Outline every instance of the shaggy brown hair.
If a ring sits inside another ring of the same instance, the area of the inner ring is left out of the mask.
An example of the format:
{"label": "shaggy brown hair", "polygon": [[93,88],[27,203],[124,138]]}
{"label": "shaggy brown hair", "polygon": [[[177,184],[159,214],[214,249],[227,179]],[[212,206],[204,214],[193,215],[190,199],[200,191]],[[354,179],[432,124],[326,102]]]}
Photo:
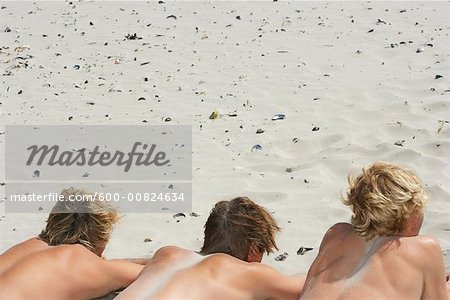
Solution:
{"label": "shaggy brown hair", "polygon": [[267,210],[255,203],[247,197],[238,197],[228,201],[219,201],[212,210],[204,228],[204,244],[200,253],[204,255],[219,253],[225,253],[242,260],[246,261],[251,250],[251,246],[256,246],[260,253],[269,253],[276,249],[278,250],[275,240],[275,235],[280,229],[274,219]]}
{"label": "shaggy brown hair", "polygon": [[361,174],[354,180],[349,175],[349,190],[346,195],[342,199],[343,203],[352,207],[353,213],[351,222],[356,233],[368,240],[372,239],[376,236],[387,236],[396,235],[404,229],[406,220],[416,212],[423,208],[426,202],[426,196],[420,180],[413,172],[391,163],[378,162],[363,169]]}
{"label": "shaggy brown hair", "polygon": [[[114,226],[118,220],[118,212],[105,201],[101,201],[97,198],[95,198],[93,193],[72,188],[62,190],[61,195],[65,198],[57,203],[56,203],[48,217],[47,223],[45,229],[39,234],[39,238],[49,245],[74,244],[80,244],[100,256],[109,239]],[[82,201],[74,201],[76,196],[78,200],[85,199]]]}

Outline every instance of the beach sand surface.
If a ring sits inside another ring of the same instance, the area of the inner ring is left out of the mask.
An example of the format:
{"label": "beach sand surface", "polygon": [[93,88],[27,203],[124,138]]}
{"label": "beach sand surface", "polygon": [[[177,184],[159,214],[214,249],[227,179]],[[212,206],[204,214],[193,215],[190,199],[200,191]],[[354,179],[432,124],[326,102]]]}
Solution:
{"label": "beach sand surface", "polygon": [[[283,229],[276,239],[280,250],[264,258],[264,262],[287,274],[306,273],[317,253],[323,234],[335,222],[350,221],[350,210],[339,201],[347,186],[347,174],[358,174],[362,167],[376,161],[394,162],[412,169],[424,180],[430,200],[426,208],[422,233],[435,237],[440,243],[445,257],[446,271],[450,273],[450,38],[450,2],[164,2],[0,2],[0,151],[5,151],[5,125],[22,124],[89,125],[193,125],[192,211],[199,215],[176,219],[170,214],[124,214],[116,228],[105,253],[106,257],[134,257],[149,256],[162,246],[175,245],[197,250],[202,246],[203,226],[214,203],[237,196],[248,196],[271,211]],[[40,232],[45,223],[46,214],[7,214],[0,205],[0,252]],[[5,159],[2,154],[0,182],[5,183],[4,165]],[[276,261],[274,257],[286,251],[289,255],[284,261]],[[295,254],[300,247],[314,248],[303,255]],[[275,114],[285,114],[285,119],[271,120]],[[0,187],[0,197],[4,200],[5,188],[4,183]],[[213,111],[218,111],[218,119],[208,119]],[[250,151],[254,145],[260,145],[262,150]]]}

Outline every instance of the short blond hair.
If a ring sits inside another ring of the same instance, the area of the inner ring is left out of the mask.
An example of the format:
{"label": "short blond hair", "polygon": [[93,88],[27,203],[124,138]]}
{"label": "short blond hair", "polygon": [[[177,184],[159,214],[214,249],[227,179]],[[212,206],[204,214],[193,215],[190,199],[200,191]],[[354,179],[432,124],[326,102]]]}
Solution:
{"label": "short blond hair", "polygon": [[391,163],[382,162],[378,162],[362,169],[362,173],[355,180],[350,176],[348,177],[349,189],[345,196],[342,197],[343,203],[352,207],[353,214],[351,222],[356,233],[368,240],[372,239],[376,236],[387,236],[396,235],[404,229],[405,222],[410,216],[424,207],[427,199],[420,179],[411,171]]}
{"label": "short blond hair", "polygon": [[224,253],[246,261],[251,250],[252,245],[255,245],[261,253],[267,252],[268,254],[278,249],[275,240],[275,235],[280,229],[276,221],[268,211],[263,207],[255,203],[247,197],[238,197],[228,201],[221,201],[217,203],[212,210],[204,227],[204,243],[200,253],[206,255],[217,253]]}
{"label": "short blond hair", "polygon": [[[71,188],[62,190],[61,194],[64,199],[56,203],[48,217],[45,229],[39,234],[39,238],[49,245],[74,244],[80,244],[97,254],[104,248],[110,237],[112,231],[119,218],[117,211],[105,201],[100,201],[93,193],[83,190]],[[74,196],[84,197],[85,201],[73,201]]]}

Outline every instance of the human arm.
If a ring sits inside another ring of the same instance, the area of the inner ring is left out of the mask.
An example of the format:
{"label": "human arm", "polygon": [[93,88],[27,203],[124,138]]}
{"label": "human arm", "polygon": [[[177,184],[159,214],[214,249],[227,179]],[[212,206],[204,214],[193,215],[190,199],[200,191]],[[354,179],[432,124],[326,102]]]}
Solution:
{"label": "human arm", "polygon": [[260,263],[251,265],[251,275],[247,278],[253,278],[254,282],[251,283],[254,287],[256,299],[299,299],[301,293],[306,279],[305,275],[286,276],[269,266]]}
{"label": "human arm", "polygon": [[136,264],[144,265],[144,266],[152,259],[150,258],[126,258],[126,260]]}
{"label": "human arm", "polygon": [[69,262],[70,267],[74,276],[72,283],[73,285],[78,287],[78,291],[77,294],[82,294],[88,296],[85,298],[93,298],[102,296],[114,291],[128,286],[137,278],[144,266],[122,259],[116,259],[106,260],[99,257],[83,247],[83,246],[76,251],[79,252],[73,254]]}

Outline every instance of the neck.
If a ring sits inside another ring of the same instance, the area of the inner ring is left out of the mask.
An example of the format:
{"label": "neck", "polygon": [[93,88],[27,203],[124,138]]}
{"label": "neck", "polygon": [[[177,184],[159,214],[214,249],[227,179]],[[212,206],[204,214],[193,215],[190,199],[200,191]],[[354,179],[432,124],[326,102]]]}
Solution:
{"label": "neck", "polygon": [[422,224],[423,219],[423,215],[421,211],[419,211],[410,216],[405,222],[405,225],[404,229],[398,234],[407,237],[416,236],[418,235]]}

